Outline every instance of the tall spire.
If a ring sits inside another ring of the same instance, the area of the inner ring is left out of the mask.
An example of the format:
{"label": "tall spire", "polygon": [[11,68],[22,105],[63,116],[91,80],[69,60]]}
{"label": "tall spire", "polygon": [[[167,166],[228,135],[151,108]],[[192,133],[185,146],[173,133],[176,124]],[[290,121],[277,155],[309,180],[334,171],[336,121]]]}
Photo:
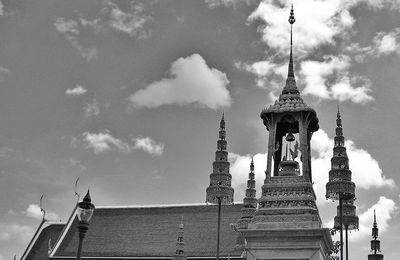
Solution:
{"label": "tall spire", "polygon": [[340,111],[338,110],[336,122],[336,136],[334,137],[334,141],[333,156],[331,160],[331,169],[329,172],[329,181],[326,185],[326,199],[338,200],[341,195],[343,199],[347,199],[349,200],[354,198],[355,190],[355,185],[352,181],[351,174],[349,167],[349,161],[346,150],[345,143],[345,139],[343,135],[342,121],[341,118]]}
{"label": "tall spire", "polygon": [[290,58],[289,62],[288,77],[293,77],[294,79],[293,59],[292,54],[293,39],[292,36],[292,27],[296,20],[295,19],[294,14],[293,5],[292,3],[290,14],[290,16],[288,20],[291,25],[290,40]]}
{"label": "tall spire", "polygon": [[217,142],[217,150],[215,153],[215,160],[213,163],[213,171],[210,175],[210,185],[207,189],[206,196],[206,202],[213,203],[218,203],[219,198],[222,202],[222,204],[229,204],[233,202],[233,189],[231,186],[231,176],[229,172],[229,168],[230,164],[228,161],[228,157],[226,135],[224,114],[223,112],[220,122],[219,133],[219,139]]}
{"label": "tall spire", "polygon": [[294,74],[293,53],[293,24],[294,24],[296,20],[294,16],[293,4],[292,3],[290,14],[288,21],[290,24],[290,55],[288,69],[288,76],[286,82],[286,84],[282,92],[283,96],[285,94],[294,94],[298,95],[299,93],[298,89],[297,88]]}
{"label": "tall spire", "polygon": [[253,157],[252,157],[250,165],[250,171],[247,183],[247,187],[243,201],[243,207],[241,210],[242,216],[240,220],[238,221],[238,225],[239,229],[246,229],[248,224],[254,215],[255,210],[256,212],[257,204],[255,184],[254,164]]}
{"label": "tall spire", "polygon": [[369,254],[368,256],[368,260],[383,260],[383,255],[378,252],[382,251],[380,249],[380,240],[378,240],[378,230],[379,230],[377,226],[376,216],[375,209],[374,211],[374,220],[372,230],[372,239],[374,240],[371,240],[371,252],[373,252],[373,254]]}
{"label": "tall spire", "polygon": [[175,254],[172,259],[175,260],[186,260],[186,257],[184,252],[184,248],[185,244],[183,238],[184,233],[183,216],[181,218],[181,222],[179,226],[178,236],[176,244],[176,249]]}

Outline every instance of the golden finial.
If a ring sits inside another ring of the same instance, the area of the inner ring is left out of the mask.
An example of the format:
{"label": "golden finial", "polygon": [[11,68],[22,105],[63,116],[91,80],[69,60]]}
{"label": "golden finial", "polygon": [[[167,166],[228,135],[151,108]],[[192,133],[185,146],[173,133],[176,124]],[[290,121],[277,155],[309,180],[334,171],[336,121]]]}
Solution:
{"label": "golden finial", "polygon": [[290,16],[288,20],[291,25],[296,21],[294,16],[293,3],[291,6]]}

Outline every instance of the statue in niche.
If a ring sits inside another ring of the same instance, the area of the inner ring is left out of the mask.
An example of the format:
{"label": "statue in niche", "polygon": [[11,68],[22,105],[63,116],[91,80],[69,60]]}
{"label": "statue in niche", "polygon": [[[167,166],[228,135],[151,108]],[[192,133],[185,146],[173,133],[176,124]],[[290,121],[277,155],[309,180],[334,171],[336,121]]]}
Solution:
{"label": "statue in niche", "polygon": [[[291,129],[289,129],[288,133],[284,136],[286,143],[286,151],[282,158],[282,160],[279,165],[279,176],[291,176],[300,175],[300,169],[299,162],[295,160],[298,157],[299,153],[299,146],[298,142],[293,134]],[[294,145],[291,144],[295,141]]]}

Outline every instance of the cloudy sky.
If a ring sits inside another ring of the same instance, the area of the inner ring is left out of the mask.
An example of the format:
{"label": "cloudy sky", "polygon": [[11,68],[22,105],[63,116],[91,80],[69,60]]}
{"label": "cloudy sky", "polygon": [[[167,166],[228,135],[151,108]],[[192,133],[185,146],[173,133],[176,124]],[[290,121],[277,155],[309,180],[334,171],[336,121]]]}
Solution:
{"label": "cloudy sky", "polygon": [[[236,201],[242,201],[251,155],[255,156],[257,187],[262,183],[265,166],[268,134],[259,117],[260,111],[275,100],[284,85],[289,49],[289,1],[191,0],[138,1],[52,0],[2,0],[0,10],[0,260],[21,255],[41,220],[39,200],[44,193],[43,204],[51,221],[66,221],[76,202],[74,195],[74,181],[79,177],[78,190],[82,195],[89,186],[95,205],[138,205],[204,202],[216,146],[220,115],[225,111],[228,142]],[[350,164],[357,190],[357,209],[360,220],[360,231],[350,233],[351,257],[364,260],[368,254],[373,209],[377,210],[383,252],[387,259],[400,259],[398,247],[400,230],[399,197],[400,91],[400,2],[396,0],[303,0],[295,1],[294,48],[295,74],[304,99],[317,111],[321,129],[312,138],[313,173],[321,217],[327,227],[332,225],[336,204],[325,200],[324,196],[332,152],[337,103],[340,102]]]}

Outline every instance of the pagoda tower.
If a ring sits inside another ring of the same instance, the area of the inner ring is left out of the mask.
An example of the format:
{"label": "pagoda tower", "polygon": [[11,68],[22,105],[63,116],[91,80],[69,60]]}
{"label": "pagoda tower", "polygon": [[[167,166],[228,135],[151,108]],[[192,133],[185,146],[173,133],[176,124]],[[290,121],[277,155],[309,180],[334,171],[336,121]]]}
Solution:
{"label": "pagoda tower", "polygon": [[[356,207],[354,204],[355,185],[351,180],[351,172],[349,168],[349,162],[344,141],[343,129],[339,106],[338,107],[336,123],[337,124],[336,133],[334,140],[333,156],[331,160],[331,169],[329,173],[329,181],[326,185],[327,189],[326,199],[332,198],[335,199],[338,195],[340,200],[341,193],[346,195],[342,198],[342,203],[337,206],[337,214],[334,219],[334,230],[340,230],[341,256],[343,255],[343,228],[345,231],[346,238],[345,236],[346,259],[348,259],[348,254],[349,250],[348,245],[348,231],[358,229],[359,224],[359,220],[356,214]],[[350,194],[351,194],[350,198],[344,198]]]}
{"label": "pagoda tower", "polygon": [[247,259],[311,259],[326,260],[333,247],[333,243],[328,228],[323,228],[316,204],[316,198],[313,188],[311,166],[310,141],[313,133],[319,129],[318,120],[315,110],[305,104],[297,87],[294,73],[292,43],[292,26],[295,20],[292,6],[289,19],[291,26],[290,54],[287,80],[278,100],[272,105],[262,111],[260,116],[269,133],[269,137],[266,176],[258,204],[258,208],[248,225],[247,229],[240,229],[246,240]]}
{"label": "pagoda tower", "polygon": [[228,161],[228,157],[226,135],[224,115],[223,113],[220,123],[219,135],[219,139],[217,142],[217,150],[215,153],[215,160],[213,163],[213,171],[210,175],[210,184],[206,191],[206,202],[209,203],[218,204],[220,200],[221,204],[229,204],[233,202],[233,198],[234,190],[231,186],[231,181],[232,177],[229,172],[230,164]]}
{"label": "pagoda tower", "polygon": [[374,219],[372,231],[372,236],[373,240],[371,240],[371,252],[373,252],[373,254],[369,254],[368,256],[368,260],[383,260],[384,258],[383,254],[377,253],[380,252],[380,240],[378,240],[378,230],[379,230],[377,226],[375,210],[374,211]]}
{"label": "pagoda tower", "polygon": [[250,170],[249,177],[247,181],[247,187],[244,199],[243,200],[243,207],[241,210],[242,215],[240,220],[238,222],[237,228],[241,229],[245,229],[250,221],[253,217],[257,207],[257,202],[255,184],[254,163],[253,158],[252,158],[250,166]]}
{"label": "pagoda tower", "polygon": [[184,237],[184,231],[183,218],[182,216],[181,222],[179,226],[178,237],[176,243],[176,249],[175,254],[172,258],[172,260],[185,260],[187,259],[185,254],[184,252],[184,248],[185,244],[183,239]]}
{"label": "pagoda tower", "polygon": [[213,171],[210,175],[210,184],[206,191],[206,203],[218,204],[218,213],[217,236],[217,241],[216,260],[219,260],[220,229],[221,211],[221,204],[232,204],[233,202],[234,189],[231,186],[231,181],[232,177],[229,172],[230,163],[228,161],[228,157],[226,135],[224,115],[223,112],[220,124],[219,135],[219,139],[217,142],[217,150],[215,153],[215,160],[213,163]]}

